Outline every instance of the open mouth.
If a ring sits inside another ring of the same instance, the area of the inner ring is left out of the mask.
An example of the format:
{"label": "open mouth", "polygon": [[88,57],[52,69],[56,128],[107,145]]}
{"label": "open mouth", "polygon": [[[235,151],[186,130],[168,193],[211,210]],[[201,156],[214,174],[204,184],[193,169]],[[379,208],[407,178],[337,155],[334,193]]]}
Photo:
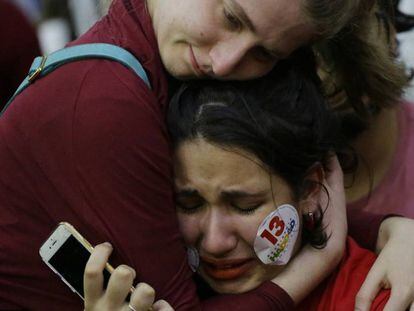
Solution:
{"label": "open mouth", "polygon": [[254,265],[254,259],[227,260],[219,261],[208,259],[202,258],[202,268],[207,275],[213,279],[220,280],[231,280],[236,279],[246,274]]}

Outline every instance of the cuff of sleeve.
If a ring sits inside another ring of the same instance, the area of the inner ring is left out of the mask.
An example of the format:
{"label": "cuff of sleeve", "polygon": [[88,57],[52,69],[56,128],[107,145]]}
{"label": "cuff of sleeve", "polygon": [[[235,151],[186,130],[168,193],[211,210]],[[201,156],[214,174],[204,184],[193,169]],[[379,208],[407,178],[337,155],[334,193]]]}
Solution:
{"label": "cuff of sleeve", "polygon": [[278,306],[280,310],[294,310],[294,302],[286,291],[276,284],[270,281],[266,281],[258,288],[255,291],[264,298],[271,304],[275,306]]}

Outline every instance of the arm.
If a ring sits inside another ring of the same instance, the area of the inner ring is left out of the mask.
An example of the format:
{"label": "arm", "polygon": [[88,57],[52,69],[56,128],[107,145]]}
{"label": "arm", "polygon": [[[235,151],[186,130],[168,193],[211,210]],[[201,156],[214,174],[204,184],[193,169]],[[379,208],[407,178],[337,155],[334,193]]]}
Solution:
{"label": "arm", "polygon": [[391,217],[383,221],[380,227],[378,239],[376,247],[379,255],[375,263],[369,273],[356,298],[356,309],[363,311],[369,309],[373,301],[380,289],[385,288],[392,288],[391,296],[384,310],[400,311],[404,311],[411,306],[413,309],[414,295],[414,281],[412,276],[414,275],[414,240],[411,238],[414,234],[414,220],[398,217]]}
{"label": "arm", "polygon": [[329,275],[337,266],[341,260],[344,253],[346,242],[347,228],[344,187],[343,184],[343,175],[338,161],[336,157],[332,157],[329,166],[329,172],[324,183],[330,198],[322,197],[320,203],[322,207],[327,207],[324,217],[324,222],[327,232],[330,237],[325,248],[321,249],[315,249],[308,245],[299,253],[281,274],[276,277],[273,281],[282,287],[292,298],[296,305],[299,303]]}

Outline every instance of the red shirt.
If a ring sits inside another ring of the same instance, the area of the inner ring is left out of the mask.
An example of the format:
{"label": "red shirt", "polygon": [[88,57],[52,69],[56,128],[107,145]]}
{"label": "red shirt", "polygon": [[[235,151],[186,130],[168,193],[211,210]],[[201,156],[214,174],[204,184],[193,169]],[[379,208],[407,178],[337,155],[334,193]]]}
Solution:
{"label": "red shirt", "polygon": [[[303,301],[297,309],[299,311],[347,311],[354,310],[355,304],[355,299],[358,292],[366,278],[368,273],[376,259],[376,255],[372,252],[360,247],[350,238],[348,238],[346,252],[340,265],[336,271],[321,285]],[[370,310],[375,311],[382,311],[390,296],[390,290],[381,290],[373,302]]]}
{"label": "red shirt", "polygon": [[8,1],[4,0],[0,0],[0,40],[1,44],[0,55],[0,110],[3,107],[26,76],[34,57],[40,55],[40,50],[34,27],[29,22],[18,8]]}
{"label": "red shirt", "polygon": [[[164,120],[167,100],[167,85],[150,19],[142,0],[119,0],[114,2],[108,15],[101,20],[87,33],[74,43],[101,42],[116,44],[129,50],[142,62],[151,81],[152,91],[130,70],[115,62],[95,59],[69,63],[37,81],[16,98],[0,120],[0,309],[60,310],[82,310],[82,301],[41,261],[38,248],[60,221],[72,223],[93,245],[107,240],[113,244],[115,252],[110,261],[114,266],[124,262],[137,270],[137,281],[147,282],[156,289],[158,299],[165,299],[177,310],[191,310],[200,308],[182,239],[178,230],[173,199],[171,150]],[[275,285],[267,283],[255,291],[236,297],[221,297],[205,306],[211,310],[232,309],[235,304],[241,310],[251,310],[253,306],[263,310],[273,310],[276,303],[285,311],[293,305],[288,295]]]}

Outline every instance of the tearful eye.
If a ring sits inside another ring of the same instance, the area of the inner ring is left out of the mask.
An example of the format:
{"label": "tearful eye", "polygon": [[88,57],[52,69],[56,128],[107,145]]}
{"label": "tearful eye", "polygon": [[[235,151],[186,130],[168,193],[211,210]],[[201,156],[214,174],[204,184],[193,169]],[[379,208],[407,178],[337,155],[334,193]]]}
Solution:
{"label": "tearful eye", "polygon": [[190,213],[194,213],[201,209],[204,204],[205,203],[201,201],[187,200],[189,201],[180,200],[176,200],[177,207],[179,211],[185,213],[189,214]]}

